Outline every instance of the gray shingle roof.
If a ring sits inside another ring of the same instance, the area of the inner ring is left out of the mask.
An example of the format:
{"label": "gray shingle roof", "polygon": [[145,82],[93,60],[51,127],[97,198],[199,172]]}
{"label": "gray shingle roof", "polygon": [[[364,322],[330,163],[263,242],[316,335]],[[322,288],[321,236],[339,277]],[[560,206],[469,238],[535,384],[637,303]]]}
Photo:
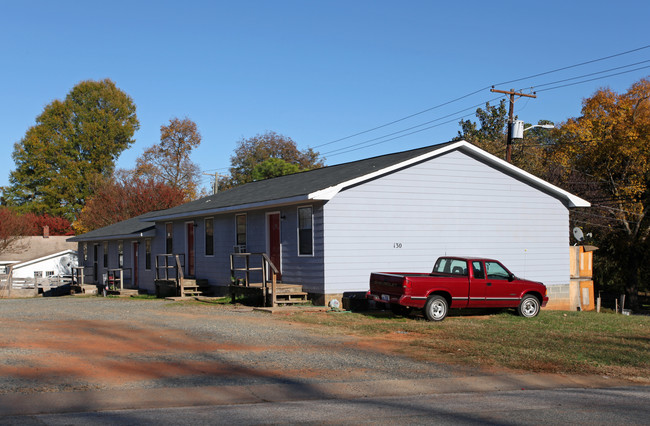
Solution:
{"label": "gray shingle roof", "polygon": [[307,195],[355,179],[400,163],[441,148],[452,142],[417,149],[395,153],[332,166],[325,167],[304,172],[248,183],[214,195],[209,196],[165,210],[158,211],[157,217],[182,216],[195,212],[202,212],[255,203],[270,202],[274,200],[283,200]]}
{"label": "gray shingle roof", "polygon": [[254,205],[304,201],[311,194],[341,185],[355,184],[355,179],[371,178],[373,173],[383,171],[387,173],[391,170],[419,161],[418,157],[423,156],[427,158],[437,155],[436,151],[445,152],[449,150],[460,149],[468,153],[479,157],[502,171],[519,177],[532,185],[561,199],[570,207],[588,207],[589,203],[526,172],[464,141],[444,143],[322,168],[290,175],[248,183],[214,195],[209,196],[168,209],[152,212],[71,238],[67,241],[82,241],[126,237],[138,237],[142,233],[154,230],[154,221],[201,215],[219,211],[242,209]]}
{"label": "gray shingle roof", "polygon": [[123,221],[76,236],[68,239],[67,241],[73,242],[91,240],[97,240],[121,237],[137,237],[155,228],[155,223],[147,221],[145,220],[149,217],[157,216],[159,213],[154,211]]}

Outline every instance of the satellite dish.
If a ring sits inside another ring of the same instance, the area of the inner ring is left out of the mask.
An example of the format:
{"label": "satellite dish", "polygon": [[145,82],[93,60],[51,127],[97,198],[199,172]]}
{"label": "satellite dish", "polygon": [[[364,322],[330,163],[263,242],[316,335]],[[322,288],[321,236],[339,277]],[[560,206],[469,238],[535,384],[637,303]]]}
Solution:
{"label": "satellite dish", "polygon": [[578,227],[574,227],[573,230],[573,235],[576,240],[580,242],[582,242],[584,239],[584,235],[582,230]]}

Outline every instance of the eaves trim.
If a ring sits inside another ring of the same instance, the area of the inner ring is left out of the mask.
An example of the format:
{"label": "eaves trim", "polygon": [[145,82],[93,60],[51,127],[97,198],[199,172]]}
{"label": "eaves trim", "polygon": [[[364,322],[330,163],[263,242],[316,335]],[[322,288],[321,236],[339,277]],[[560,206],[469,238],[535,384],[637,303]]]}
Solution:
{"label": "eaves trim", "polygon": [[182,219],[194,217],[205,216],[213,214],[220,214],[245,210],[259,209],[274,206],[290,205],[303,202],[309,200],[308,196],[303,195],[260,202],[250,203],[228,206],[183,212],[174,214],[158,216],[148,217],[142,221],[164,221]]}

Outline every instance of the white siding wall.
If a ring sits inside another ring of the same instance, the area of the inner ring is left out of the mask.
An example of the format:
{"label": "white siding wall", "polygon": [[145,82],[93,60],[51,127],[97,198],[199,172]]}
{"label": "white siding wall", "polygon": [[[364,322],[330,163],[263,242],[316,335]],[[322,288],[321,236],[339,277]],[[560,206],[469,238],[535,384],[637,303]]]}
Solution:
{"label": "white siding wall", "polygon": [[46,278],[46,272],[53,272],[55,276],[72,275],[72,267],[77,266],[77,258],[76,254],[65,254],[56,257],[45,259],[39,262],[21,266],[14,267],[13,272],[13,277],[18,278],[34,278],[34,272],[42,272],[42,278]]}
{"label": "white siding wall", "polygon": [[430,271],[436,258],[443,255],[471,255],[497,258],[518,276],[544,282],[548,285],[569,283],[569,247],[568,209],[558,200],[457,150],[442,156],[339,193],[324,206],[325,293],[367,290],[370,271]]}

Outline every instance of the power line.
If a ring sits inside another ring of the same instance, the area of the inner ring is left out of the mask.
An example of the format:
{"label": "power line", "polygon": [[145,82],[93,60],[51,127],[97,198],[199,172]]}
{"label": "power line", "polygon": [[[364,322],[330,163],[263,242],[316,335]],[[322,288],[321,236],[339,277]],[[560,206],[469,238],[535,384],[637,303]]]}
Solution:
{"label": "power line", "polygon": [[[500,96],[489,100],[452,113],[446,115],[414,126],[391,133],[357,143],[341,148],[333,150],[323,154],[324,155],[328,155],[334,153],[338,151],[344,150],[371,142],[388,137],[403,133],[416,128],[424,126],[431,123],[439,121],[452,116],[481,106],[488,102],[491,102],[503,98]],[[460,118],[464,118],[466,115]]]}
{"label": "power line", "polygon": [[[595,59],[535,74],[487,86],[446,102],[437,105],[381,125],[340,138],[321,144],[313,146],[312,148],[317,148],[333,144],[339,142],[386,127],[450,104],[479,93],[492,87],[492,86],[503,85],[521,81],[570,69],[610,59],[650,48],[650,44],[641,47]],[[556,88],[543,89],[546,90],[552,90]]]}
{"label": "power line", "polygon": [[473,114],[467,114],[444,122],[418,130],[399,136],[394,137],[389,139],[365,146],[360,147],[341,152],[336,153],[329,156],[334,156],[374,146],[407,136],[414,134],[450,123],[463,118],[473,115]]}
{"label": "power line", "polygon": [[[537,89],[537,88],[551,85],[564,82],[578,79],[595,75],[601,74],[612,71],[646,63],[650,62],[650,60],[646,60],[638,62],[617,67],[612,68],[605,70],[591,73],[565,79],[555,81],[538,85],[532,86],[531,89]],[[646,67],[642,67],[629,71],[635,71],[641,69],[648,68]]]}
{"label": "power line", "polygon": [[491,86],[488,86],[462,96],[457,98],[450,101],[445,102],[435,106],[410,115],[373,128],[353,134],[348,136],[312,147],[313,148],[317,148],[328,145],[345,140],[383,128],[397,123],[422,114],[447,105],[466,98],[481,92],[485,90]]}
{"label": "power line", "polygon": [[541,92],[548,91],[571,86],[580,84],[597,80],[605,78],[624,74],[644,69],[650,68],[650,66],[642,67],[617,73],[611,74],[604,76],[594,78],[568,84],[556,86],[549,88],[538,90],[536,92]]}
{"label": "power line", "polygon": [[650,48],[650,45],[646,45],[641,47],[623,52],[592,60],[587,61],[572,65],[563,67],[529,76],[516,79],[496,84],[497,85],[503,85],[512,83],[553,73],[586,65],[621,56],[639,51]]}

